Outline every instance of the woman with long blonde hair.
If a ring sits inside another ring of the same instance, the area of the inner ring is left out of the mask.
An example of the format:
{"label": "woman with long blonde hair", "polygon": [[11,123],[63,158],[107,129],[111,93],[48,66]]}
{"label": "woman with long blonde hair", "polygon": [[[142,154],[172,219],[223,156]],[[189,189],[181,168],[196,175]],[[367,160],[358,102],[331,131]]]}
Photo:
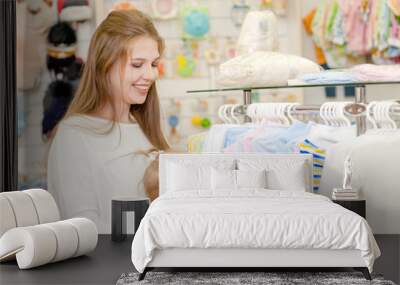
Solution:
{"label": "woman with long blonde hair", "polygon": [[148,149],[165,150],[169,147],[162,132],[159,100],[155,83],[158,73],[157,66],[164,48],[163,41],[149,18],[137,10],[114,11],[99,25],[91,39],[88,55],[78,89],[64,119],[60,123],[50,149],[48,163],[48,188],[57,201],[63,218],[82,216],[92,219],[97,225],[100,233],[109,233],[111,229],[111,199],[115,196],[144,196],[141,183],[144,172],[150,161],[147,156],[138,154]]}

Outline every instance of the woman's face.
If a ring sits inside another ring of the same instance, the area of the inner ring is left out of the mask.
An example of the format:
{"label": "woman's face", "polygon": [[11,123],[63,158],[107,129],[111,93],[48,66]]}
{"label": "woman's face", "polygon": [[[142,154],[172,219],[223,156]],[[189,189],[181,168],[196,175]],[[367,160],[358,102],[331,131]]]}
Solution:
{"label": "woman's face", "polygon": [[128,48],[128,57],[126,63],[121,59],[116,62],[112,67],[110,71],[111,88],[111,92],[116,104],[121,104],[122,108],[127,107],[133,104],[143,104],[145,101],[150,88],[158,76],[158,71],[157,67],[160,56],[157,41],[147,36],[139,36],[131,41]]}

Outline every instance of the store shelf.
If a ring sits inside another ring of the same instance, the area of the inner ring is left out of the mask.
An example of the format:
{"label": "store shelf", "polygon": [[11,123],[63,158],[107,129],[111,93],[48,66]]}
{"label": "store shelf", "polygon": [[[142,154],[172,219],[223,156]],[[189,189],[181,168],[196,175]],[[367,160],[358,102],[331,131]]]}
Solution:
{"label": "store shelf", "polygon": [[252,87],[242,87],[228,88],[206,89],[192,90],[188,90],[187,93],[193,93],[212,92],[235,91],[247,91],[261,89],[277,89],[300,88],[323,87],[334,87],[338,86],[351,87],[364,87],[370,85],[388,85],[399,84],[400,86],[400,81],[378,81],[374,82],[370,81],[363,82],[359,81],[361,82],[343,83],[317,84],[309,84],[287,85],[274,86]]}

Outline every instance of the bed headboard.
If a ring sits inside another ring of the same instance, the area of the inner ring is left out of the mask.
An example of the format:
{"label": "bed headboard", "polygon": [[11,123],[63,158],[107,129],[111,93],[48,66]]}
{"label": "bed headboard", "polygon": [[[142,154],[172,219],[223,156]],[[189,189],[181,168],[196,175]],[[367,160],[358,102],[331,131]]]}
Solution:
{"label": "bed headboard", "polygon": [[184,154],[161,154],[159,160],[159,177],[160,195],[167,191],[168,179],[167,170],[171,162],[188,164],[201,166],[208,165],[212,166],[230,163],[236,167],[236,161],[242,161],[257,162],[275,164],[285,163],[287,164],[304,162],[306,172],[307,190],[311,192],[313,187],[312,182],[312,173],[313,159],[311,154],[269,154],[251,153],[229,154],[220,153],[192,154],[186,153]]}

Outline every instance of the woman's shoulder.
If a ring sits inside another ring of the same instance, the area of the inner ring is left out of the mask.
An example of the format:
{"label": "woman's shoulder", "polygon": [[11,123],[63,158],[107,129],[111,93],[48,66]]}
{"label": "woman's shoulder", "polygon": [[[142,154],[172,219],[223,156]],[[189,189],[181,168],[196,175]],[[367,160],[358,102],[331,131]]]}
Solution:
{"label": "woman's shoulder", "polygon": [[77,115],[72,115],[66,118],[65,118],[61,121],[60,126],[67,128],[76,128],[87,127],[104,125],[108,125],[110,122],[106,120],[88,115],[79,114]]}

